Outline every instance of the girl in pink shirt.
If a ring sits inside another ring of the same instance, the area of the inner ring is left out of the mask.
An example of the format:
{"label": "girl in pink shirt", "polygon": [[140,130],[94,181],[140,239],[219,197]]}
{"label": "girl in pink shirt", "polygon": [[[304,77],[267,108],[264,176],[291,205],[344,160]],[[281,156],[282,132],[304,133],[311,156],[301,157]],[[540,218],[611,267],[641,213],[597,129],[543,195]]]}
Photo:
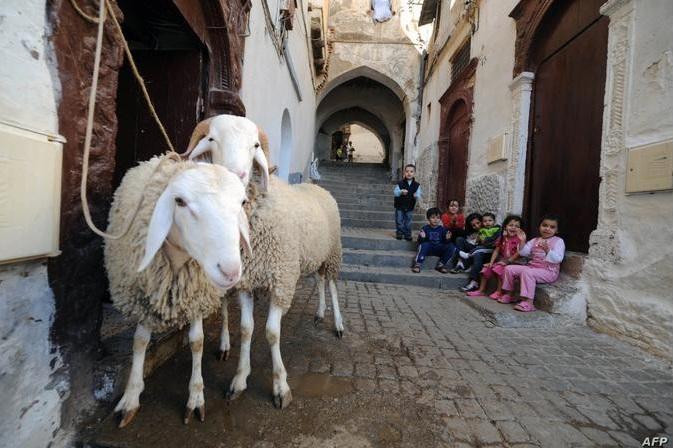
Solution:
{"label": "girl in pink shirt", "polygon": [[502,279],[505,267],[514,262],[519,258],[519,249],[526,243],[526,235],[521,229],[522,220],[520,216],[514,215],[510,215],[505,218],[502,225],[503,233],[498,238],[495,243],[495,248],[489,263],[485,264],[481,272],[480,286],[478,290],[466,293],[469,296],[484,296],[488,280],[495,274],[498,282],[496,291],[492,293],[489,297],[496,300],[502,297]]}
{"label": "girl in pink shirt", "polygon": [[552,283],[557,280],[560,270],[560,265],[564,257],[565,249],[564,241],[557,236],[559,219],[555,216],[547,215],[542,218],[539,227],[540,237],[532,239],[519,251],[519,255],[528,257],[530,261],[525,265],[510,265],[505,267],[502,289],[508,291],[498,301],[502,303],[512,303],[515,299],[511,296],[514,286],[514,281],[518,277],[520,281],[520,294],[521,302],[513,308],[519,311],[528,312],[537,310],[533,305],[536,283]]}

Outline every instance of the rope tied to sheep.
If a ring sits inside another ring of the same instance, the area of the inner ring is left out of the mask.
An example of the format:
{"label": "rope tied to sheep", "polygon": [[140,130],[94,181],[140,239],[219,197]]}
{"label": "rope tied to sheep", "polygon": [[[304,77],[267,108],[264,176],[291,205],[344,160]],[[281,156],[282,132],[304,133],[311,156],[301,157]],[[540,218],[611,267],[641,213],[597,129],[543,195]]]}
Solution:
{"label": "rope tied to sheep", "polygon": [[131,218],[122,232],[117,235],[111,235],[101,230],[93,223],[87,197],[87,187],[90,149],[92,136],[96,97],[102,50],[102,43],[107,10],[120,37],[123,45],[124,51],[133,73],[140,87],[148,107],[164,138],[169,149],[168,156],[155,168],[155,172],[160,168],[162,163],[169,160],[174,161],[181,160],[172,143],[160,119],[157,114],[146,87],[144,80],[140,74],[118,21],[109,0],[99,0],[98,17],[94,17],[86,13],[77,5],[76,0],[69,0],[78,14],[88,21],[98,25],[92,82],[88,103],[87,120],[82,165],[82,173],[80,189],[80,195],[85,221],[92,231],[103,238],[112,239],[119,239],[127,234],[143,202],[144,194],[140,199],[136,208]]}

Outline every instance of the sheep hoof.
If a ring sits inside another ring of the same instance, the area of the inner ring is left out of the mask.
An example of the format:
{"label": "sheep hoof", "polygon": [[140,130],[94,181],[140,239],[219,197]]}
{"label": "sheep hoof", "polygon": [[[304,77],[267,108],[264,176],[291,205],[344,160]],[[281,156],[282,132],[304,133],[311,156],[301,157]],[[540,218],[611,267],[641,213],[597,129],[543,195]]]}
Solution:
{"label": "sheep hoof", "polygon": [[314,326],[318,326],[319,324],[323,322],[324,318],[316,315],[314,318]]}
{"label": "sheep hoof", "polygon": [[224,361],[228,360],[229,356],[229,351],[227,350],[220,350],[218,354],[218,360],[220,361]]}
{"label": "sheep hoof", "polygon": [[229,389],[226,394],[225,397],[228,401],[233,401],[240,397],[244,391],[236,391],[232,389]]}
{"label": "sheep hoof", "polygon": [[201,406],[196,408],[197,413],[200,421],[203,422],[205,421],[205,405],[203,405]]}
{"label": "sheep hoof", "polygon": [[336,330],[336,336],[338,339],[342,339],[343,337],[343,331],[341,330]]}
{"label": "sheep hoof", "polygon": [[274,395],[273,399],[274,403],[274,406],[279,409],[284,409],[289,406],[293,399],[291,391],[288,390],[284,395]]}
{"label": "sheep hoof", "polygon": [[139,406],[135,408],[130,410],[122,410],[121,415],[121,420],[118,426],[119,429],[123,428],[129,424],[134,418],[139,410]]}
{"label": "sheep hoof", "polygon": [[189,423],[194,410],[187,407],[185,411],[185,413],[183,421],[185,425]]}

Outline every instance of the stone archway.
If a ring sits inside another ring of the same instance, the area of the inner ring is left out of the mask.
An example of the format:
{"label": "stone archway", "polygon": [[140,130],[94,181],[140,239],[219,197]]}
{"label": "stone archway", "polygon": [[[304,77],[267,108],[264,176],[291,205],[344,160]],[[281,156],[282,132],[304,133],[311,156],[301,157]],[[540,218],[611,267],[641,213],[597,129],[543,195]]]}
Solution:
{"label": "stone archway", "polygon": [[[375,79],[360,75],[366,72],[380,79],[385,75],[376,74],[374,70],[364,68],[345,74],[340,78],[332,81],[327,93],[323,95],[316,112],[316,131],[318,146],[320,146],[321,138],[320,130],[324,123],[334,115],[340,113],[347,114],[355,110],[362,111],[376,120],[362,120],[369,123],[377,129],[386,129],[379,133],[383,140],[390,139],[386,146],[386,154],[384,160],[391,170],[391,176],[395,176],[400,166],[404,163],[403,157],[406,117],[405,105],[397,93],[387,85],[395,82],[389,79],[384,84]],[[344,124],[357,120],[346,116],[340,124]]]}

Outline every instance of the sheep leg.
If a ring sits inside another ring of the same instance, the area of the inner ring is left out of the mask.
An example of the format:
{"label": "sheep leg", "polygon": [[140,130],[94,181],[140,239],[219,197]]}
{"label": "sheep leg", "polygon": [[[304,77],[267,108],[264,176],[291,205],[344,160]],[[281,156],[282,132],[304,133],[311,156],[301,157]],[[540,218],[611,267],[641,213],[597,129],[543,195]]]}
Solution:
{"label": "sheep leg", "polygon": [[221,308],[222,322],[219,351],[218,358],[220,361],[227,360],[229,356],[230,348],[230,336],[228,328],[228,302],[227,298],[222,298]]}
{"label": "sheep leg", "polygon": [[320,273],[316,273],[315,276],[318,291],[319,295],[319,303],[314,319],[314,325],[316,326],[324,320],[325,310],[326,307],[325,302],[325,279],[324,275]]}
{"label": "sheep leg", "polygon": [[240,354],[237,372],[231,383],[229,390],[226,395],[229,400],[233,400],[239,397],[241,393],[247,389],[247,378],[251,372],[250,357],[250,353],[251,341],[254,329],[253,311],[254,303],[252,294],[246,291],[241,291],[238,296],[241,310],[241,320],[240,329],[241,333]]}
{"label": "sheep leg", "polygon": [[189,333],[189,340],[192,353],[192,371],[189,386],[189,397],[186,408],[184,419],[184,423],[188,424],[195,408],[201,421],[205,421],[205,411],[204,384],[201,370],[203,349],[204,337],[202,322],[202,318],[198,318],[191,322]]}
{"label": "sheep leg", "polygon": [[331,296],[335,327],[336,336],[340,339],[343,337],[344,329],[342,318],[338,301],[337,288],[334,280],[330,278],[329,282],[330,296]]}
{"label": "sheep leg", "polygon": [[132,364],[124,394],[115,408],[115,412],[121,412],[121,420],[118,427],[123,428],[132,421],[139,409],[139,397],[144,389],[143,373],[143,369],[146,351],[152,333],[142,324],[138,324],[135,331],[133,342],[133,353]]}
{"label": "sheep leg", "polygon": [[272,357],[273,369],[273,395],[274,407],[284,409],[291,403],[292,399],[291,391],[287,382],[287,373],[281,357],[280,348],[281,321],[283,313],[283,309],[271,303],[266,326],[266,337],[270,347]]}

